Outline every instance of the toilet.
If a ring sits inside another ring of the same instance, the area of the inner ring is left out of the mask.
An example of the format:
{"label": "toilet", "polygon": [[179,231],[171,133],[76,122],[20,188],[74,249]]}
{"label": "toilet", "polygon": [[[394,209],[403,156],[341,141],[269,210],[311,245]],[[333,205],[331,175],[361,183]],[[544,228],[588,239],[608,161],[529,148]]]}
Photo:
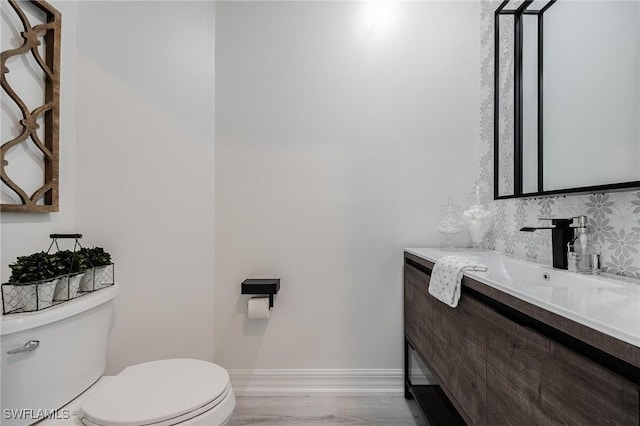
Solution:
{"label": "toilet", "polygon": [[145,425],[218,426],[227,423],[235,407],[235,398],[227,371],[214,363],[193,359],[169,359],[152,361],[127,367],[115,377],[102,377],[105,371],[108,336],[114,320],[114,299],[119,291],[118,284],[114,285],[39,312],[6,315],[2,316],[1,333],[2,364],[0,422],[4,426],[18,426],[29,425],[41,420],[43,415],[53,415],[53,419],[67,419],[66,423],[53,424],[96,426],[140,426]]}
{"label": "toilet", "polygon": [[171,359],[144,363],[128,367],[98,390],[82,403],[77,417],[87,426],[128,426],[153,424],[154,426],[183,425],[222,425],[228,420],[235,404],[228,373],[222,367],[206,361],[187,359]]}

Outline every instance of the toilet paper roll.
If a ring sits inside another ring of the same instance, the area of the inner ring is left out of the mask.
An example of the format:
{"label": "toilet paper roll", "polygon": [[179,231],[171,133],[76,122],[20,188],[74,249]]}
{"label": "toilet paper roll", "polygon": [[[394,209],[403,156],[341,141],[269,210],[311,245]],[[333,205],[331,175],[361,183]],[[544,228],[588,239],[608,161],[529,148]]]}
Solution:
{"label": "toilet paper roll", "polygon": [[248,318],[253,319],[266,319],[270,317],[269,297],[253,297],[248,300],[247,312],[248,310]]}

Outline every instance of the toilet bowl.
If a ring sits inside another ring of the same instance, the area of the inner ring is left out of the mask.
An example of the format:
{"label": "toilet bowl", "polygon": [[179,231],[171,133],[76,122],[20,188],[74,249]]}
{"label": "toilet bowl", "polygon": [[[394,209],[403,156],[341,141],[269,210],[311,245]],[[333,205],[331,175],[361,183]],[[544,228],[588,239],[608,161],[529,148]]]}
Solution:
{"label": "toilet bowl", "polygon": [[[1,386],[0,423],[4,426],[27,426],[43,419],[34,415],[43,411],[72,414],[66,424],[93,426],[167,426],[171,425],[192,426],[220,426],[228,421],[235,407],[235,398],[226,370],[211,362],[192,359],[171,359],[152,361],[128,367],[114,377],[103,378],[106,364],[107,343],[114,316],[113,300],[120,290],[116,284],[39,312],[7,315],[2,316],[0,325],[1,345]],[[29,415],[11,415],[18,412]],[[67,407],[74,406],[73,413]]]}

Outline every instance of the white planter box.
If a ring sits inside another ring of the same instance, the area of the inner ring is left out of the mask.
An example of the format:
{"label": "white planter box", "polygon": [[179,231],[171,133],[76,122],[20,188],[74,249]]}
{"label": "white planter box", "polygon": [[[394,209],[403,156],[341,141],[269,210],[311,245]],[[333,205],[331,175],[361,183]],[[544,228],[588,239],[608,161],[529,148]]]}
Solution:
{"label": "white planter box", "polygon": [[17,312],[27,312],[40,310],[52,306],[55,290],[59,279],[54,279],[49,281],[23,285],[2,284],[3,310],[4,313]]}
{"label": "white planter box", "polygon": [[95,272],[94,278],[96,289],[112,285],[114,284],[114,265],[112,262],[111,264],[94,268]]}
{"label": "white planter box", "polygon": [[91,268],[86,270],[84,274],[81,278],[79,285],[79,291],[85,292],[94,291],[94,284],[95,268]]}
{"label": "white planter box", "polygon": [[79,274],[71,275],[67,275],[60,277],[56,286],[54,297],[54,301],[65,301],[70,300],[78,296],[78,294],[80,287],[80,283],[85,274],[84,272]]}
{"label": "white planter box", "polygon": [[104,287],[109,286],[114,284],[114,264],[95,267],[87,270],[80,282],[80,291],[87,292],[97,290]]}

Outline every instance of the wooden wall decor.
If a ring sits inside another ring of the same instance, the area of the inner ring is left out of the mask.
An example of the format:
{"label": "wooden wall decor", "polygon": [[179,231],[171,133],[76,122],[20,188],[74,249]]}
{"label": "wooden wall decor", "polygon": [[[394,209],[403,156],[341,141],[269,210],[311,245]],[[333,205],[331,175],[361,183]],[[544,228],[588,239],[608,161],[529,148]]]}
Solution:
{"label": "wooden wall decor", "polygon": [[[12,123],[20,128],[20,135],[7,141],[3,140],[0,149],[0,175],[4,191],[9,190],[19,198],[20,202],[14,204],[0,203],[0,212],[57,212],[59,208],[58,192],[59,188],[59,124],[60,88],[61,14],[45,1],[39,0],[7,1],[19,19],[23,27],[19,34],[24,42],[19,47],[3,51],[0,55],[1,85],[3,91],[18,107],[22,116],[18,123]],[[43,103],[30,111],[25,102],[10,85],[7,79],[11,66],[7,63],[12,57],[27,56],[32,55],[44,76]],[[41,152],[43,165],[43,183],[35,192],[29,194],[11,179],[6,169],[9,163],[7,156],[9,151],[29,141]],[[42,22],[31,25],[23,6],[34,7],[47,17]],[[38,134],[39,120],[44,122],[43,137]]]}

